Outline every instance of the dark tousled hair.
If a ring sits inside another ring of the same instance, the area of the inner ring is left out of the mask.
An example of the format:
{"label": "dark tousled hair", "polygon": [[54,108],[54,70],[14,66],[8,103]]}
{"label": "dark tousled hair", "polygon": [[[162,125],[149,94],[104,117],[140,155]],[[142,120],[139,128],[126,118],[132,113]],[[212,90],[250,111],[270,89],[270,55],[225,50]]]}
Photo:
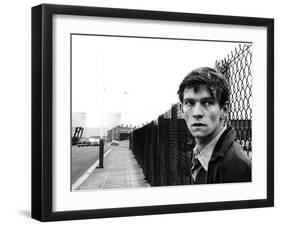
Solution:
{"label": "dark tousled hair", "polygon": [[212,98],[217,101],[220,107],[223,107],[228,100],[229,102],[229,94],[230,96],[229,86],[223,74],[215,69],[214,69],[207,67],[201,67],[192,71],[184,78],[179,87],[178,94],[181,104],[183,101],[183,93],[186,87],[187,88],[194,88],[195,93],[201,89],[201,88],[206,87],[210,93]]}

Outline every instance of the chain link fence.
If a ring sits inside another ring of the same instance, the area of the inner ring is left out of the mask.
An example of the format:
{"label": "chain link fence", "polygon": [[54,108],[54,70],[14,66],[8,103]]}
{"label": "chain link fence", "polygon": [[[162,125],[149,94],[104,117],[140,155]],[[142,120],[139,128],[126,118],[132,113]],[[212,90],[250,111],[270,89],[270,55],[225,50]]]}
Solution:
{"label": "chain link fence", "polygon": [[[192,151],[195,144],[194,139],[187,128],[186,124],[181,114],[179,104],[174,104],[169,110],[155,120],[141,128],[133,131],[131,143],[132,150],[145,175],[147,180],[152,186],[175,185],[181,185],[190,184],[189,172],[191,161]],[[229,83],[231,93],[230,100],[230,111],[227,123],[235,128],[237,136],[237,141],[251,159],[252,153],[252,135],[251,131],[252,125],[252,45],[249,44],[240,45],[225,58],[215,62],[215,67],[224,74]]]}
{"label": "chain link fence", "polygon": [[222,72],[225,76],[229,84],[230,88],[230,110],[229,114],[228,123],[234,127],[236,131],[237,138],[237,142],[241,145],[244,151],[246,151],[247,155],[251,158],[252,154],[252,44],[246,44],[240,45],[226,57],[222,60],[216,62],[216,68]]}
{"label": "chain link fence", "polygon": [[132,138],[132,149],[135,156],[143,171],[147,181],[153,186],[172,185],[180,185],[189,184],[189,167],[191,160],[191,155],[194,144],[194,140],[187,128],[184,119],[178,118],[178,105],[176,104],[165,114],[159,116],[157,120],[150,123],[141,128],[134,131]]}

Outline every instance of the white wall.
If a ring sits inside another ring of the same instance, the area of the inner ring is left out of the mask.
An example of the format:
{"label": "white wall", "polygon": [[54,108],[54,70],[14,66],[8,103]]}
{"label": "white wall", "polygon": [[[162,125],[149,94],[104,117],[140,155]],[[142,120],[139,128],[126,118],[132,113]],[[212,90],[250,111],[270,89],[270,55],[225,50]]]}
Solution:
{"label": "white wall", "polygon": [[[1,110],[1,166],[0,205],[1,225],[40,225],[37,221],[30,218],[31,182],[30,176],[31,172],[31,114],[31,60],[31,7],[43,2],[34,0],[24,1],[17,0],[15,1],[5,1],[1,3],[1,26],[0,44],[1,80],[0,84]],[[280,60],[280,47],[281,31],[280,26],[281,16],[277,1],[270,0],[264,1],[246,1],[242,0],[228,1],[223,0],[203,1],[172,0],[168,1],[154,0],[104,0],[96,1],[76,0],[68,1],[46,1],[47,3],[81,5],[154,10],[171,11],[178,11],[194,13],[202,13],[275,18],[275,60],[276,64],[275,71],[275,84],[276,89],[275,96],[275,115],[281,115],[280,103],[281,89],[277,90],[280,80],[281,66],[277,64]],[[61,222],[53,224],[68,225],[151,225],[155,224],[164,225],[189,224],[206,225],[222,225],[267,224],[271,221],[276,222],[281,209],[280,186],[280,176],[281,168],[279,163],[275,168],[275,208],[266,208],[242,210],[191,213],[149,216],[91,220]],[[280,118],[276,117],[275,122],[275,163],[281,156],[279,150],[281,146],[280,139]]]}

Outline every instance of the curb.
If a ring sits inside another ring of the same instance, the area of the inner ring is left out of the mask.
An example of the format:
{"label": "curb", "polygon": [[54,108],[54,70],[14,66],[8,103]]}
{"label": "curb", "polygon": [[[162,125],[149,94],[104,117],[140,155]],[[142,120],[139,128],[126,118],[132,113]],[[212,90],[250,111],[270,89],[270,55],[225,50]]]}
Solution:
{"label": "curb", "polygon": [[[76,181],[72,186],[71,192],[72,191],[74,191],[78,189],[85,181],[90,175],[93,171],[93,170],[97,168],[99,164],[99,160],[97,160],[93,165],[89,167],[87,171],[78,179]],[[104,158],[113,150],[111,149],[110,149],[104,154]]]}

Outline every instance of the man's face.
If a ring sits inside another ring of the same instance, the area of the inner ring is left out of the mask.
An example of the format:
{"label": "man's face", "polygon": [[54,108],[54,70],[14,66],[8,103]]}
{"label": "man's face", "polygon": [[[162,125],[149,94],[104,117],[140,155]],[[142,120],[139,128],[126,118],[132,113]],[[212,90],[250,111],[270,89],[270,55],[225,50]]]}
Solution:
{"label": "man's face", "polygon": [[209,91],[206,87],[201,87],[203,88],[197,90],[197,92],[194,91],[194,88],[185,88],[183,95],[182,111],[183,111],[184,118],[191,133],[194,137],[200,139],[204,139],[210,137],[212,138],[216,136],[222,127],[224,122],[221,119],[225,111],[224,109],[220,107],[217,101],[213,99]]}

